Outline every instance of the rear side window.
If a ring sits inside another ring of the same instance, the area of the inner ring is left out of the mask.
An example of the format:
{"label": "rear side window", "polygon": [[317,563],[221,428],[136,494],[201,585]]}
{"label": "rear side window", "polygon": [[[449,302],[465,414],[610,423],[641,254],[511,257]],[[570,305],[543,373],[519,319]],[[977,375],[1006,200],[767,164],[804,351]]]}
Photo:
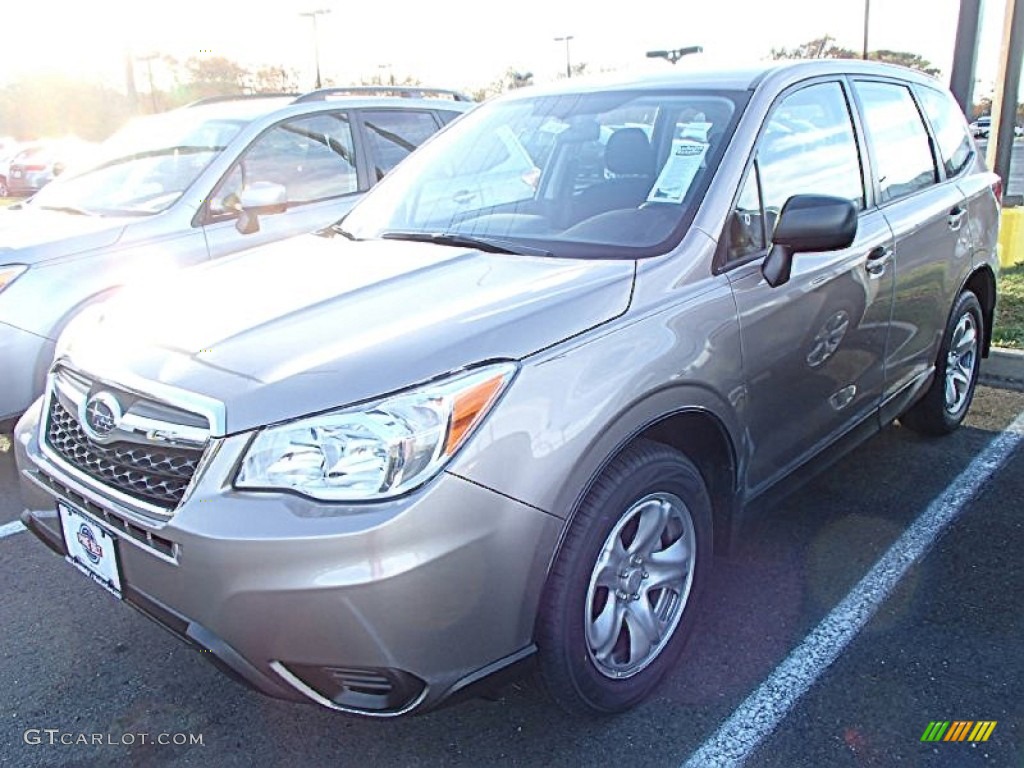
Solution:
{"label": "rear side window", "polygon": [[858,80],[854,86],[863,107],[866,133],[872,150],[883,203],[909,195],[937,182],[937,173],[927,131],[908,87],[899,84]]}
{"label": "rear side window", "polygon": [[965,169],[973,155],[973,147],[968,131],[966,121],[959,107],[950,95],[922,86],[918,91],[925,113],[932,127],[942,159],[947,177],[954,177]]}
{"label": "rear side window", "polygon": [[440,128],[431,112],[422,112],[398,110],[369,110],[362,113],[368,141],[372,151],[376,179],[379,180],[428,138]]}

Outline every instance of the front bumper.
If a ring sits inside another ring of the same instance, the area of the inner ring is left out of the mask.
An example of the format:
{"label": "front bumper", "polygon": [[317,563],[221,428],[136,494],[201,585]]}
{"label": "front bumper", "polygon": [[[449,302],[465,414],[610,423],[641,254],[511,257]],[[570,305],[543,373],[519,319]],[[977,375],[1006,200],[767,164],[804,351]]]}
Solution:
{"label": "front bumper", "polygon": [[22,517],[28,527],[59,553],[65,548],[54,501],[59,498],[96,518],[117,535],[125,600],[190,642],[213,653],[206,654],[264,693],[294,700],[309,699],[341,711],[387,716],[429,708],[474,682],[529,655],[538,600],[562,523],[554,517],[445,473],[411,496],[387,502],[357,505],[324,504],[290,494],[238,493],[228,483],[248,439],[244,434],[220,440],[192,492],[168,522],[151,519],[104,495],[102,487],[82,482],[39,450],[39,403],[22,418],[15,433],[16,458],[27,510]]}
{"label": "front bumper", "polygon": [[44,386],[46,370],[53,358],[55,342],[0,321],[0,424],[23,413],[39,395]]}

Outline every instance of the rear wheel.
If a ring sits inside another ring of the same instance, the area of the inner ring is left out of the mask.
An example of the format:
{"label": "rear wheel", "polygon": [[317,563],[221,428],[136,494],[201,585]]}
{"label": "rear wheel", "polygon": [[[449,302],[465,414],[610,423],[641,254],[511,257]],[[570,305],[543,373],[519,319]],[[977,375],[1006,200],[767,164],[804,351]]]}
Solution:
{"label": "rear wheel", "polygon": [[600,476],[577,512],[544,591],[537,635],[541,671],[547,690],[560,705],[573,712],[610,713],[628,709],[649,695],[676,662],[693,627],[699,598],[711,565],[711,504],[700,472],[685,456],[664,445],[640,440],[617,457]]}
{"label": "rear wheel", "polygon": [[941,435],[954,431],[964,419],[972,402],[980,368],[981,353],[984,336],[984,317],[979,301],[972,291],[964,291],[958,298],[949,319],[940,348],[933,383],[923,398],[901,417],[901,422],[910,429],[926,434]]}

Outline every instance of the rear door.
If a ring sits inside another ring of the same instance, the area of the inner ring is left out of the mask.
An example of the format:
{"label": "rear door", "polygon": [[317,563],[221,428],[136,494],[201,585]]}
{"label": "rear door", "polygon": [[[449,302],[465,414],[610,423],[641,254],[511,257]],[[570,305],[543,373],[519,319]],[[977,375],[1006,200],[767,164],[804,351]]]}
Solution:
{"label": "rear door", "polygon": [[943,179],[935,149],[935,144],[910,85],[901,82],[871,79],[855,79],[852,86],[858,102],[874,171],[871,181],[882,211],[894,234],[895,295],[886,356],[885,399],[893,397],[931,372],[955,294],[970,263],[971,252],[965,195],[954,182]]}
{"label": "rear door", "polygon": [[970,134],[966,119],[950,92],[917,84],[915,89],[932,130],[945,178],[955,182],[967,202],[968,214],[966,226],[973,254],[980,260],[995,252],[1000,211],[993,185],[999,178],[986,171]]}
{"label": "rear door", "polygon": [[[879,405],[883,382],[882,362],[892,301],[893,277],[886,259],[892,244],[891,232],[882,214],[868,203],[862,176],[861,158],[845,83],[837,79],[817,82],[784,94],[768,116],[724,236],[724,256],[740,319],[744,370],[747,381],[746,404],[750,458],[747,492],[754,495],[802,463],[864,419],[872,416]],[[761,267],[779,211],[790,197],[797,194],[825,194],[851,199],[860,210],[856,240],[850,248],[828,253],[797,253],[789,282],[774,289],[762,278]]]}

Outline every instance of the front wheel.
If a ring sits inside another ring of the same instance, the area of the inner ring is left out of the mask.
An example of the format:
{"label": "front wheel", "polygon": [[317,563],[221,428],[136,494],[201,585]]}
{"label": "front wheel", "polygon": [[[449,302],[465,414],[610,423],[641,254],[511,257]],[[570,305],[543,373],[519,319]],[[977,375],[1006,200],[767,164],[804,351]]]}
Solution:
{"label": "front wheel", "polygon": [[537,634],[541,675],[550,694],[564,708],[572,712],[611,713],[632,707],[651,693],[676,662],[695,623],[698,602],[711,566],[711,505],[704,481],[696,467],[680,452],[654,442],[638,441],[613,460],[596,482],[577,511],[543,594]]}
{"label": "front wheel", "polygon": [[972,291],[964,291],[958,298],[951,313],[940,347],[933,383],[923,398],[901,417],[901,424],[913,430],[924,434],[937,435],[947,434],[957,429],[966,416],[972,401],[980,369],[981,354],[984,336],[984,316],[979,301]]}

